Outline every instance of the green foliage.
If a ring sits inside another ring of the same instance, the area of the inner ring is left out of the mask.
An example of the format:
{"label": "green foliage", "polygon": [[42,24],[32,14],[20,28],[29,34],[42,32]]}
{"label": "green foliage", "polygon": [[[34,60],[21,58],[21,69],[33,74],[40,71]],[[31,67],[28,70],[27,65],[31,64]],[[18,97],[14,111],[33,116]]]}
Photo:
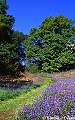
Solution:
{"label": "green foliage", "polygon": [[[74,27],[72,23],[72,20],[70,20],[67,18],[63,16],[58,16],[54,17],[47,17],[42,23],[38,29],[34,28],[31,29],[28,39],[28,42],[26,44],[26,53],[28,58],[30,59],[32,56],[35,60],[35,63],[39,70],[48,72],[55,71],[59,71],[61,67],[63,69],[64,69],[64,65],[65,65],[65,69],[69,68],[69,70],[71,66],[74,66],[75,62],[75,56],[74,51],[71,49],[72,48],[67,46],[71,43],[69,43],[69,40],[73,38],[74,40],[75,36],[75,32]],[[38,43],[39,43],[39,47],[38,45],[33,45],[32,42],[33,40]],[[40,42],[39,40],[40,37]]]}
{"label": "green foliage", "polygon": [[[47,17],[42,23],[39,28],[32,28],[29,34],[30,35],[25,35],[21,32],[17,31],[13,31],[13,27],[14,21],[15,21],[13,16],[7,14],[7,10],[8,8],[7,4],[4,3],[6,2],[0,1],[0,65],[1,73],[12,73],[17,71],[18,67],[19,57],[17,51],[16,53],[16,49],[17,45],[21,42],[23,42],[25,43],[26,51],[26,56],[27,60],[30,60],[32,57],[35,61],[35,64],[30,66],[32,68],[26,68],[31,70],[29,71],[45,71],[47,72],[58,71],[61,69],[70,69],[72,65],[74,69],[75,65],[75,47],[71,46],[72,43],[74,46],[75,36],[75,28],[73,20],[71,20],[63,16]],[[34,40],[35,44],[31,44]],[[28,67],[30,65],[26,66]],[[35,68],[36,66],[36,70]]]}
{"label": "green foliage", "polygon": [[5,2],[1,1],[0,4],[0,72],[3,73],[7,73],[11,70],[8,70],[12,68],[10,67],[13,66],[11,62],[12,57],[14,52],[15,44],[12,42],[11,35],[13,31],[12,29],[14,21],[14,20],[13,16],[8,15],[7,12],[7,4],[6,6]]}
{"label": "green foliage", "polygon": [[15,42],[19,42],[19,43],[24,41],[25,40],[25,36],[22,32],[16,31],[14,31],[12,35],[12,40]]}
{"label": "green foliage", "polygon": [[5,1],[4,0],[0,0],[0,14],[6,14],[7,12],[6,11],[8,7]]}
{"label": "green foliage", "polygon": [[27,65],[27,70],[32,73],[38,73],[39,72],[38,67],[37,65],[33,64],[28,66]]}
{"label": "green foliage", "polygon": [[16,52],[16,48],[20,41],[21,42],[28,36],[26,36],[21,32],[17,31],[13,31],[13,27],[14,21],[15,21],[13,16],[7,14],[7,8],[8,8],[6,4],[4,3],[6,2],[1,1],[0,4],[0,73],[7,74],[13,74],[17,71],[18,67],[18,53]]}

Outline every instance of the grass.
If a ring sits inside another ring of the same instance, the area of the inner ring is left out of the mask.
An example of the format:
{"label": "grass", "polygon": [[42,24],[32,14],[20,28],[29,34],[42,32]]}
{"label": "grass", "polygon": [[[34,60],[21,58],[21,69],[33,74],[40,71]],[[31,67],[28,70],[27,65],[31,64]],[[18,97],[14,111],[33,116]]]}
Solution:
{"label": "grass", "polygon": [[4,112],[7,113],[9,111],[13,110],[14,108],[15,112],[21,107],[25,104],[30,104],[31,105],[37,98],[40,94],[47,86],[48,85],[54,82],[49,78],[44,78],[43,82],[41,84],[40,82],[40,86],[39,84],[37,88],[37,86],[33,86],[29,89],[26,91],[22,90],[24,91],[21,91],[20,95],[16,96],[14,99],[10,99],[2,101],[0,101],[0,113]]}
{"label": "grass", "polygon": [[35,86],[30,87],[28,86],[29,87],[24,87],[20,89],[14,90],[7,89],[3,88],[0,88],[0,101],[6,101],[4,100],[14,99],[24,93],[28,93],[26,92],[30,91],[31,88]]}

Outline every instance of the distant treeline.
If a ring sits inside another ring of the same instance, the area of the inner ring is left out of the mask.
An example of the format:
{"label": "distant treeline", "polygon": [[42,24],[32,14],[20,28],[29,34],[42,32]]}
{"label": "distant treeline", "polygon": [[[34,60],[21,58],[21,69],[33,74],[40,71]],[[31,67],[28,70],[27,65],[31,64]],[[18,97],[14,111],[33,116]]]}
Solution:
{"label": "distant treeline", "polygon": [[13,30],[13,26],[15,21],[15,18],[12,16],[7,14],[7,12],[8,6],[2,1],[0,1],[0,73],[6,74],[11,73],[11,74],[16,72],[18,70],[19,60],[19,55],[16,50],[16,46],[17,47],[19,43],[23,42],[24,46],[25,44],[26,63],[26,69],[31,71],[32,72],[42,71],[47,72],[59,71],[63,70],[74,69],[75,67],[75,27],[75,21],[67,18],[64,16],[51,16],[46,18],[41,24],[38,28],[33,28],[31,29],[29,34],[27,35],[21,32]]}

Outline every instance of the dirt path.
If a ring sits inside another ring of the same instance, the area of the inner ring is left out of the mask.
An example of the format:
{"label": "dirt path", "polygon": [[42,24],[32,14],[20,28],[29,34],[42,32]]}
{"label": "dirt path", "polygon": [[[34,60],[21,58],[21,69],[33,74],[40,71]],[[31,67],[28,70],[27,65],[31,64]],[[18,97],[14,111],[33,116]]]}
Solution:
{"label": "dirt path", "polygon": [[52,79],[56,80],[55,81],[63,79],[68,79],[75,78],[75,70],[69,70],[71,71],[57,73],[52,74]]}

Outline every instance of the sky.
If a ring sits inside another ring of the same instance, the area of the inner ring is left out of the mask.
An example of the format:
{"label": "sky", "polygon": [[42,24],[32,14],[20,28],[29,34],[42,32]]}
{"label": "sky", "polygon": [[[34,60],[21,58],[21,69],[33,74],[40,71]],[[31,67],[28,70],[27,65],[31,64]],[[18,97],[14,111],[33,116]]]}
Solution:
{"label": "sky", "polygon": [[9,7],[8,12],[9,14],[14,16],[15,17],[15,21],[14,28],[16,30],[20,30],[18,31],[25,33],[23,34],[28,34],[31,28],[34,27],[39,27],[42,22],[46,17],[51,16],[63,15],[71,19],[75,19],[75,0],[7,0]]}

